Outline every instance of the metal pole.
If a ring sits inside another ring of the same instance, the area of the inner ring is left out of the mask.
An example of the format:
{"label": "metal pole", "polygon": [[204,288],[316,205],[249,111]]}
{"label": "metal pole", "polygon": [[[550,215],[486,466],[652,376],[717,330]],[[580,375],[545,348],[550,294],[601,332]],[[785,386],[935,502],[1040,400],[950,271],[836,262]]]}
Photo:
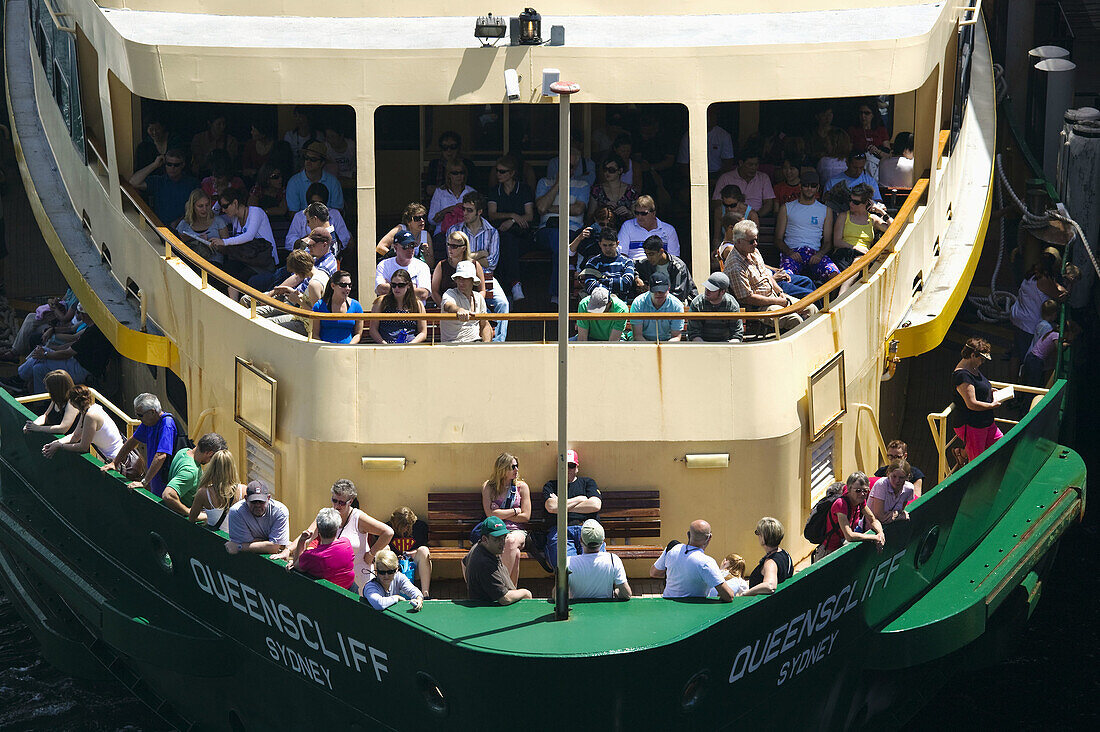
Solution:
{"label": "metal pole", "polygon": [[555,614],[556,620],[567,620],[569,615],[567,557],[567,516],[568,484],[566,454],[568,447],[567,437],[568,357],[568,308],[569,304],[568,267],[570,182],[572,173],[570,157],[570,95],[581,89],[576,83],[560,82],[551,83],[551,90],[558,94],[560,115],[559,129],[558,268],[558,406],[557,522],[556,593]]}

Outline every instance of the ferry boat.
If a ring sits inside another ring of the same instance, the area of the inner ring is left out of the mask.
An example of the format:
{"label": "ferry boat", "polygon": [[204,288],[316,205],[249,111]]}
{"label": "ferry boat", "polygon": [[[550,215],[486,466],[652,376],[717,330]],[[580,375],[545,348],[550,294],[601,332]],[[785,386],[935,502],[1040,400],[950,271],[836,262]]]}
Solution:
{"label": "ferry boat", "polygon": [[[552,157],[556,138],[539,127],[558,113],[543,78],[575,81],[582,89],[571,99],[586,147],[611,123],[611,105],[663,105],[688,123],[684,255],[698,283],[710,272],[708,110],[738,121],[739,141],[799,100],[884,95],[895,131],[913,130],[916,178],[886,233],[849,271],[859,280],[842,294],[837,280],[808,295],[823,311],[782,335],[774,313],[744,313],[767,337],[740,344],[577,343],[569,346],[569,443],[604,490],[657,490],[660,507],[649,545],[624,549],[629,576],[644,576],[653,551],[705,516],[719,543],[752,557],[756,519],[775,515],[787,528],[786,548],[798,558],[813,548],[796,534],[827,485],[857,469],[873,472],[898,426],[878,413],[905,392],[896,360],[917,358],[941,343],[970,285],[989,223],[994,168],[996,106],[988,35],[978,7],[892,2],[838,4],[791,0],[741,13],[708,0],[670,5],[562,2],[539,19],[548,41],[529,44],[535,12],[520,14],[498,44],[473,37],[481,7],[433,1],[407,8],[326,0],[307,18],[292,4],[248,1],[228,15],[201,0],[6,0],[5,9],[6,94],[20,171],[50,252],[86,310],[119,352],[118,393],[155,392],[195,435],[216,430],[229,440],[244,478],[264,481],[290,510],[294,531],[307,526],[337,477],[356,481],[365,510],[380,517],[401,504],[429,516],[428,494],[476,490],[502,449],[520,455],[533,485],[554,475],[557,451],[556,346],[540,340],[463,346],[337,346],[302,337],[258,317],[254,305],[271,303],[185,246],[128,182],[149,110],[255,105],[286,125],[296,104],[351,108],[358,145],[354,183],[358,273],[373,272],[378,236],[419,193],[420,172],[440,130],[461,126],[482,142],[481,164],[505,151],[513,129],[550,143],[527,158]],[[29,408],[6,394],[0,398],[0,577],[53,663],[77,675],[113,674],[175,728],[236,730],[320,724],[342,729],[476,728],[496,714],[537,729],[558,727],[557,709],[607,728],[723,728],[764,715],[783,728],[831,729],[905,718],[899,703],[981,649],[995,651],[1032,610],[1060,535],[1084,513],[1085,477],[1081,458],[1058,443],[1069,383],[1058,379],[993,449],[952,471],[942,415],[936,418],[939,484],[913,504],[911,521],[886,527],[885,552],[851,545],[798,573],[772,596],[720,603],[637,598],[627,603],[578,603],[563,622],[543,599],[498,609],[434,600],[421,613],[375,612],[346,590],[292,573],[265,557],[226,554],[223,536],[182,520],[143,491],[131,492],[89,455],[42,459],[39,440],[21,434]],[[498,318],[547,324],[553,314],[518,313]],[[251,294],[252,308],[229,299],[219,283]],[[457,577],[456,563],[440,561],[436,575]],[[939,379],[902,363],[911,379]],[[523,701],[505,712],[501,697]]]}

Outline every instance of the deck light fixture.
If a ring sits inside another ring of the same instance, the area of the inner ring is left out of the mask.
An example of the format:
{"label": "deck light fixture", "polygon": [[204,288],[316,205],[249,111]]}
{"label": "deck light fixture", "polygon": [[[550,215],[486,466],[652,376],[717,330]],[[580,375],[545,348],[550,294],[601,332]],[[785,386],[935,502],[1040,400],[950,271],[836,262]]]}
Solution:
{"label": "deck light fixture", "polygon": [[481,41],[483,47],[494,46],[497,41],[505,36],[507,32],[507,25],[503,17],[494,16],[490,13],[485,16],[478,16],[475,26],[475,37]]}
{"label": "deck light fixture", "polygon": [[686,463],[686,467],[691,468],[729,468],[730,458],[729,453],[712,453],[710,454],[686,454],[682,460]]}
{"label": "deck light fixture", "polygon": [[362,456],[362,467],[366,470],[397,471],[401,471],[405,470],[408,460],[404,457],[376,457]]}
{"label": "deck light fixture", "polygon": [[519,41],[521,45],[539,45],[543,42],[541,36],[541,16],[534,8],[528,7],[519,15],[520,31]]}

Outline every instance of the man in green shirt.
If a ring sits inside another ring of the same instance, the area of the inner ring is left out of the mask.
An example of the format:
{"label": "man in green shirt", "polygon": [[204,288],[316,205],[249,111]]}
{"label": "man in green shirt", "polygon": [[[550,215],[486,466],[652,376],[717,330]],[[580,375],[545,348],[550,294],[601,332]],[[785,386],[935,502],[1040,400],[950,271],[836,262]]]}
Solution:
{"label": "man in green shirt", "polygon": [[195,448],[183,448],[176,452],[170,465],[168,481],[160,500],[174,511],[187,517],[202,477],[201,467],[209,463],[215,453],[228,448],[226,441],[219,433],[208,433],[200,438]]}
{"label": "man in green shirt", "polygon": [[[576,341],[596,341],[617,342],[623,339],[623,332],[625,328],[626,319],[621,320],[578,320]],[[627,313],[628,309],[625,303],[617,297],[611,294],[607,288],[598,287],[593,290],[592,294],[581,300],[578,306],[578,313]]]}

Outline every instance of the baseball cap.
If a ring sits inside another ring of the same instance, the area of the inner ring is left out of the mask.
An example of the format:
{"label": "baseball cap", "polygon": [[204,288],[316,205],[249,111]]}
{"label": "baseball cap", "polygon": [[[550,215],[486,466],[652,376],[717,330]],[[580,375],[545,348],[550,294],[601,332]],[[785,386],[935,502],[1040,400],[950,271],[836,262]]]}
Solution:
{"label": "baseball cap", "polygon": [[800,185],[820,185],[820,178],[818,173],[813,170],[807,170],[800,173]]}
{"label": "baseball cap", "polygon": [[321,157],[326,160],[328,159],[327,146],[323,143],[319,141],[314,141],[304,146],[303,153],[311,153]]}
{"label": "baseball cap", "polygon": [[654,272],[649,278],[648,284],[651,291],[660,292],[668,292],[670,285],[668,277],[660,272]]}
{"label": "baseball cap", "polygon": [[483,536],[503,536],[509,534],[509,529],[502,519],[498,517],[492,516],[486,518],[481,524]]}
{"label": "baseball cap", "polygon": [[601,524],[596,519],[588,519],[583,523],[580,534],[582,543],[586,546],[598,546],[604,543],[605,539],[605,532]]}
{"label": "baseball cap", "polygon": [[577,452],[574,450],[566,450],[566,460],[567,464],[574,464],[579,466],[579,460]]}
{"label": "baseball cap", "polygon": [[713,272],[704,283],[704,288],[708,291],[725,291],[729,289],[730,283],[729,279],[723,272]]}
{"label": "baseball cap", "polygon": [[607,288],[601,287],[596,287],[593,291],[588,299],[587,312],[594,313],[601,313],[606,310],[609,300],[609,292]]}
{"label": "baseball cap", "polygon": [[415,246],[415,238],[409,231],[400,231],[395,235],[394,240],[396,246],[405,247],[411,247]]}
{"label": "baseball cap", "polygon": [[247,485],[246,492],[246,500],[249,502],[262,501],[267,502],[271,496],[271,490],[265,485],[258,481],[252,481]]}

